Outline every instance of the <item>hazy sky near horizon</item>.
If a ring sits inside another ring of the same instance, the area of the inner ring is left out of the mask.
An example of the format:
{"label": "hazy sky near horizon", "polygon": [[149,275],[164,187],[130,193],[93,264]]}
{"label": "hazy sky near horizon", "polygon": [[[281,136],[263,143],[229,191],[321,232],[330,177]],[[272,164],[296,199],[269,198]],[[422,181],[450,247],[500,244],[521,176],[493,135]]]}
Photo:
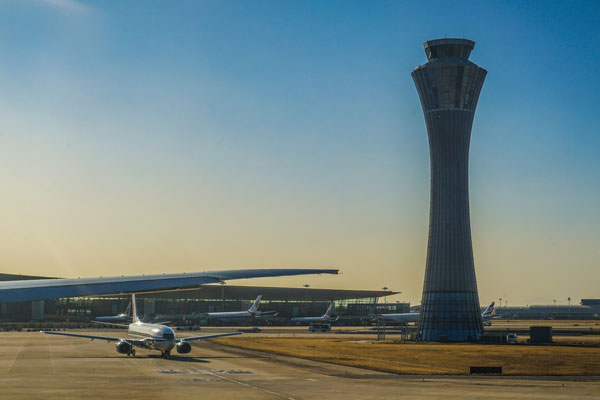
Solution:
{"label": "hazy sky near horizon", "polygon": [[600,297],[600,126],[597,113],[600,102],[600,3],[537,1],[520,2],[280,1],[144,1],[0,0],[0,272],[74,277],[255,267],[341,267],[342,276],[252,280],[244,284],[379,289],[385,286],[404,293],[390,300],[420,301],[425,266],[429,203],[429,154],[424,120],[410,71],[426,61],[422,42],[439,37],[465,37],[477,42],[470,59],[488,71],[473,125],[470,162],[471,223],[480,299],[483,304],[500,297],[515,305]]}

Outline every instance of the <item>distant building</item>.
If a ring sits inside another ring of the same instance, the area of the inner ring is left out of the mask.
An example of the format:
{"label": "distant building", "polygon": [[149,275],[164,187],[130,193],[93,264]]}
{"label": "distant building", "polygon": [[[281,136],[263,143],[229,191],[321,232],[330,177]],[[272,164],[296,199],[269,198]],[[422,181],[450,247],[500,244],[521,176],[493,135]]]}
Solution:
{"label": "distant building", "polygon": [[[600,319],[600,300],[585,301],[587,305],[532,305],[524,307],[500,307],[496,309],[496,315],[502,319],[543,320],[551,319],[562,320],[591,320]],[[582,299],[582,304],[585,303]]]}

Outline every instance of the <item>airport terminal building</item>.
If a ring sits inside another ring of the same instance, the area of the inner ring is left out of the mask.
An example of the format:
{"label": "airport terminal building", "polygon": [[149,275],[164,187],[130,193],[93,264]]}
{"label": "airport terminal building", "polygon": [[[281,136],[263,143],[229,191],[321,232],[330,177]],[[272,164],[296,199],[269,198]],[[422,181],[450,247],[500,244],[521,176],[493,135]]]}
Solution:
{"label": "airport terminal building", "polygon": [[[242,286],[214,285],[202,285],[199,289],[138,294],[139,314],[186,324],[198,323],[202,319],[201,314],[209,312],[234,311],[246,310],[258,295],[262,295],[260,311],[275,311],[279,314],[276,319],[261,320],[256,322],[266,324],[287,323],[291,318],[299,316],[321,316],[332,301],[335,305],[335,314],[341,315],[338,323],[352,325],[370,323],[373,314],[409,312],[410,304],[400,302],[387,304],[381,303],[382,298],[400,293],[391,291],[377,290],[354,290]],[[0,305],[0,321],[72,321],[85,322],[99,316],[116,315],[124,311],[131,299],[126,295],[105,295],[18,303],[6,303]],[[18,275],[0,274],[0,281],[5,280],[37,279],[44,278]]]}
{"label": "airport terminal building", "polygon": [[530,305],[523,307],[514,307],[512,306],[500,307],[496,309],[496,315],[503,319],[538,320],[542,319],[551,320],[595,320],[600,319],[600,299],[581,299],[580,305]]}

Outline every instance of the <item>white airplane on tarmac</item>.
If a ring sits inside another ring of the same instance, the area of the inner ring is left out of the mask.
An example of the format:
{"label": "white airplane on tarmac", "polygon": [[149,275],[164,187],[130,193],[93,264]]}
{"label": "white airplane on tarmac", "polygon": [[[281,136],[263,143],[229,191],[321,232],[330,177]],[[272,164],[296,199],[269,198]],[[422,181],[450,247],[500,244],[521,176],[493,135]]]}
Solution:
{"label": "white airplane on tarmac", "polygon": [[322,316],[318,317],[296,317],[291,319],[291,322],[304,323],[324,323],[337,321],[339,319],[339,315],[335,318],[331,317],[331,314],[334,308],[334,303],[331,303],[328,308],[326,312]]}
{"label": "white airplane on tarmac", "polygon": [[268,316],[276,316],[279,314],[274,311],[258,311],[259,304],[262,298],[262,295],[259,295],[255,300],[249,309],[245,311],[223,312],[211,312],[203,314],[208,318],[229,320],[227,319],[239,319],[248,318],[252,319],[257,318]]}
{"label": "white airplane on tarmac", "polygon": [[111,316],[99,316],[95,318],[92,322],[96,322],[109,324],[114,323],[128,323],[131,319],[131,302],[129,302],[124,312],[117,315]]}
{"label": "white airplane on tarmac", "polygon": [[[420,314],[419,312],[411,312],[407,313],[380,314],[375,318],[377,319],[381,318],[381,319],[390,321],[406,323],[413,322],[418,322]],[[485,325],[487,326],[491,325],[491,319],[495,313],[495,302],[492,302],[485,310],[481,315]]]}
{"label": "white airplane on tarmac", "polygon": [[224,333],[192,337],[177,339],[174,330],[166,325],[146,323],[142,322],[137,315],[135,294],[132,294],[132,299],[131,301],[133,322],[128,325],[128,335],[135,336],[139,338],[122,338],[79,334],[50,331],[40,331],[47,334],[102,340],[110,342],[117,342],[116,349],[118,353],[135,356],[135,348],[137,347],[161,351],[163,358],[168,358],[174,347],[179,354],[186,354],[190,352],[192,348],[190,342],[205,339],[237,335],[241,334],[240,332]]}

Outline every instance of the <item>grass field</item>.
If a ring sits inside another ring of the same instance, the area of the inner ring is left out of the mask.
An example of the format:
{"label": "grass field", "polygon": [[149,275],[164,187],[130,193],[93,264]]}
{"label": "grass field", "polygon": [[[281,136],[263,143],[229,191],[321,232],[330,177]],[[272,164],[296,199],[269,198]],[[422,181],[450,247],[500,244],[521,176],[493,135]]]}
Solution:
{"label": "grass field", "polygon": [[556,376],[575,375],[600,375],[600,347],[565,346],[491,345],[459,344],[416,344],[358,341],[350,341],[341,339],[257,338],[246,337],[215,339],[217,343],[239,348],[257,350],[282,355],[401,374],[468,374],[469,366],[502,366],[504,375]]}

